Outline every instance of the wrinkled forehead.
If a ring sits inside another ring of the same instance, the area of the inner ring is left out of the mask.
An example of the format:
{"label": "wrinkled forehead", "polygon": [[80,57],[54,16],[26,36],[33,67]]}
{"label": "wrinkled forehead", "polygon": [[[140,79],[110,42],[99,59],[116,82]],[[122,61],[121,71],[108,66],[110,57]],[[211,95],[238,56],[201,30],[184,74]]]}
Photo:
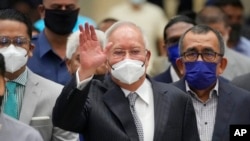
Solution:
{"label": "wrinkled forehead", "polygon": [[194,25],[189,23],[183,22],[179,22],[175,24],[174,24],[171,26],[165,31],[167,35],[167,38],[175,37],[179,37],[186,31],[190,28],[194,26]]}
{"label": "wrinkled forehead", "polygon": [[205,48],[210,48],[214,51],[218,51],[220,50],[219,46],[219,42],[216,35],[211,31],[210,31],[206,33],[196,33],[189,31],[191,32],[186,33],[185,37],[183,38],[183,42],[182,47],[183,45],[183,49],[182,51],[184,52],[189,49],[192,48],[194,48],[199,51],[203,50]]}

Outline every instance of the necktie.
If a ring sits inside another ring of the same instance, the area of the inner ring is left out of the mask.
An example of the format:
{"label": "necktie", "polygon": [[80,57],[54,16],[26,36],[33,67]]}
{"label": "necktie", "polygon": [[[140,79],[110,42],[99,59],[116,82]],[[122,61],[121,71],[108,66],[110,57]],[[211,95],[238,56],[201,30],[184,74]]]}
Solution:
{"label": "necktie", "polygon": [[7,90],[8,92],[7,99],[4,106],[4,113],[5,113],[10,116],[14,118],[18,119],[17,112],[17,100],[15,95],[16,83],[11,81],[8,81],[6,85]]}
{"label": "necktie", "polygon": [[130,93],[128,96],[129,101],[130,105],[130,109],[132,113],[135,123],[139,137],[139,140],[142,141],[144,140],[143,134],[143,130],[141,122],[139,118],[136,113],[135,108],[135,102],[138,97],[139,96],[135,93]]}

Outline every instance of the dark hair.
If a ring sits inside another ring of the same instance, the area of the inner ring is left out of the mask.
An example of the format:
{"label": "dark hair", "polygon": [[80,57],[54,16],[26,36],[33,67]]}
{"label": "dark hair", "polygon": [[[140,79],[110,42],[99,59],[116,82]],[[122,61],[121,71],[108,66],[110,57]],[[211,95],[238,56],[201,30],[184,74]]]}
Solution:
{"label": "dark hair", "polygon": [[5,62],[4,57],[0,52],[0,75],[4,77],[5,75],[5,70],[6,72],[5,66]]}
{"label": "dark hair", "polygon": [[166,30],[173,25],[177,23],[182,22],[188,23],[194,25],[196,25],[195,21],[188,17],[183,15],[178,15],[174,17],[169,20],[169,21],[165,26],[163,32],[164,42],[166,42],[167,38]]}
{"label": "dark hair", "polygon": [[189,32],[191,32],[197,34],[207,34],[209,32],[213,32],[216,36],[218,40],[220,49],[220,52],[223,56],[225,52],[225,45],[224,40],[220,33],[221,32],[219,32],[216,30],[206,25],[197,25],[187,30],[181,37],[179,41],[179,53],[182,54],[183,48],[183,42],[185,35]]}
{"label": "dark hair", "polygon": [[220,6],[218,7],[223,7],[229,5],[236,7],[238,7],[242,9],[244,9],[244,7],[241,1],[242,0],[216,0],[210,5]]}
{"label": "dark hair", "polygon": [[227,28],[229,25],[229,20],[227,16],[222,9],[217,6],[207,6],[205,7],[197,14],[196,19],[196,23],[199,24],[214,24],[222,22]]}
{"label": "dark hair", "polygon": [[30,19],[24,14],[14,9],[3,9],[1,10],[0,11],[0,20],[11,20],[20,22],[25,24],[27,28],[27,33],[31,39],[32,35],[32,24]]}

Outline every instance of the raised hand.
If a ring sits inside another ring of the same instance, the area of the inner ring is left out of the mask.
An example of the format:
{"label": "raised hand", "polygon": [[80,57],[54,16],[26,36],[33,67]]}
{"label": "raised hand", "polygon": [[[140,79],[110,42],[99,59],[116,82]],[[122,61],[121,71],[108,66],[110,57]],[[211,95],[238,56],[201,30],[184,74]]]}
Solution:
{"label": "raised hand", "polygon": [[81,33],[80,34],[79,40],[80,44],[79,48],[80,54],[80,65],[79,72],[80,80],[86,79],[87,78],[94,74],[95,71],[97,67],[101,66],[106,60],[107,57],[106,52],[108,50],[102,50],[100,43],[97,38],[94,27],[92,25],[88,25],[88,23],[86,23],[84,27],[80,25],[79,28]]}

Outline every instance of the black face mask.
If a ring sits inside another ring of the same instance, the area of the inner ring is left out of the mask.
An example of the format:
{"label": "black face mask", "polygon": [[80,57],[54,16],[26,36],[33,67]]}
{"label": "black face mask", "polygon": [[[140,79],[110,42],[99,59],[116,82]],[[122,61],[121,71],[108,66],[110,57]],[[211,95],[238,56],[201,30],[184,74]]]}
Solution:
{"label": "black face mask", "polygon": [[229,42],[236,43],[240,40],[241,32],[241,25],[239,24],[232,24],[231,27],[231,31],[229,37]]}
{"label": "black face mask", "polygon": [[53,32],[60,35],[66,35],[71,33],[76,23],[79,11],[79,9],[75,10],[56,10],[46,9],[45,12],[45,20],[44,18],[45,26],[47,27]]}

